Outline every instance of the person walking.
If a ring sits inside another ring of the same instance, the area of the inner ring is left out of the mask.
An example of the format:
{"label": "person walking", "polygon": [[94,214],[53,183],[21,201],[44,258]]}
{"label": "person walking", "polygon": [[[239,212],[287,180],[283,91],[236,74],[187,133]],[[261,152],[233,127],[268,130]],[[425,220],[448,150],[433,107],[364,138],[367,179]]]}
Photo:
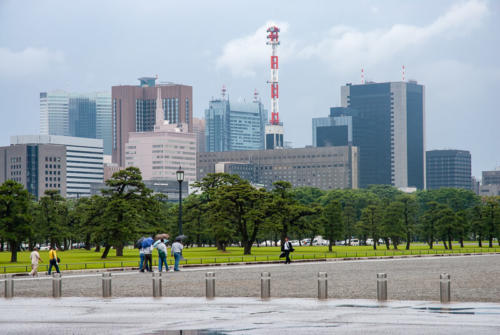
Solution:
{"label": "person walking", "polygon": [[144,264],[141,270],[141,272],[144,272],[145,267],[146,268],[148,272],[152,272],[152,257],[153,247],[152,245],[148,245],[150,246],[144,248]]}
{"label": "person walking", "polygon": [[31,270],[30,275],[34,277],[37,276],[38,276],[38,263],[43,261],[41,258],[37,247],[34,247],[33,250],[30,255],[31,262],[32,268],[32,272]]}
{"label": "person walking", "polygon": [[178,237],[172,245],[171,250],[171,255],[174,257],[175,261],[174,267],[174,271],[180,271],[179,268],[179,263],[182,257],[182,254],[183,246],[181,242],[182,241],[181,238]]}
{"label": "person walking", "polygon": [[165,265],[165,269],[168,273],[169,270],[166,258],[167,258],[167,247],[164,239],[159,239],[161,240],[156,241],[154,245],[152,246],[157,249],[159,258],[158,261],[158,271],[162,273],[162,265],[164,264]]}
{"label": "person walking", "polygon": [[57,248],[51,245],[50,247],[49,254],[49,264],[48,275],[52,274],[51,273],[52,267],[54,266],[58,274],[59,272],[60,274],[59,265],[58,267],[59,259],[57,256],[57,251],[56,253]]}
{"label": "person walking", "polygon": [[284,242],[281,246],[281,250],[285,257],[286,257],[285,262],[285,264],[290,264],[291,262],[289,255],[291,254],[289,253],[294,251],[294,249],[292,245],[289,241],[288,237],[285,237],[285,241]]}
{"label": "person walking", "polygon": [[[145,248],[141,247],[140,247],[139,251],[140,257],[140,267],[139,265],[140,272],[144,272],[145,256]],[[146,267],[149,272],[149,269],[146,263]]]}

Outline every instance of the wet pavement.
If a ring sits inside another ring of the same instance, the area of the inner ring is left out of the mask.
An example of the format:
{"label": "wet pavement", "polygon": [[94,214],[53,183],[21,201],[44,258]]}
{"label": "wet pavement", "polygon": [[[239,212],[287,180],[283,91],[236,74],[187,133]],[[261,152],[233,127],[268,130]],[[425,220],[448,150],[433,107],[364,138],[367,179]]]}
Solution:
{"label": "wet pavement", "polygon": [[[439,275],[444,272],[451,274],[451,301],[500,302],[500,255],[476,255],[478,256],[429,257],[398,259],[379,259],[306,263],[229,266],[184,269],[180,272],[169,272],[162,275],[163,295],[169,297],[203,297],[205,293],[205,273],[209,271],[216,273],[216,296],[221,297],[260,297],[260,274],[264,271],[271,272],[271,293],[272,297],[291,298],[315,298],[317,294],[317,272],[327,272],[329,283],[328,288],[329,298],[342,299],[376,299],[376,273],[387,272],[388,282],[388,298],[394,300],[411,300],[434,301],[439,300]],[[152,278],[150,273],[128,272],[112,273],[113,297],[152,297]],[[102,297],[101,274],[95,273],[68,274],[63,272],[62,287],[63,297]],[[15,297],[50,297],[52,293],[51,278],[43,277],[38,279],[24,278],[15,278]],[[0,296],[4,296],[3,283],[0,281]]]}
{"label": "wet pavement", "polygon": [[484,303],[458,303],[444,304],[415,301],[394,301],[379,303],[373,300],[334,300],[320,301],[313,299],[287,298],[277,298],[265,301],[255,298],[218,298],[211,300],[200,298],[158,298],[63,298],[59,299],[39,298],[0,299],[0,333],[5,334],[148,334],[159,335],[182,334],[214,335],[231,334],[336,334],[444,334],[500,334],[500,304]]}

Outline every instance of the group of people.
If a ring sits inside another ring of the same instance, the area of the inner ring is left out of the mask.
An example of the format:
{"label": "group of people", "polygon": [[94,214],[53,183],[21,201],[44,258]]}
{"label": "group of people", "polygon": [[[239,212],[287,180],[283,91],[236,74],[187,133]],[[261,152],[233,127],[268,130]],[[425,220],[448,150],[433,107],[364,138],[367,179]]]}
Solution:
{"label": "group of people", "polygon": [[[139,249],[140,261],[139,272],[146,272],[144,271],[153,272],[152,259],[153,249],[157,249],[158,255],[158,271],[161,272],[163,271],[168,272],[169,270],[167,259],[167,246],[168,240],[161,238],[152,244],[148,246],[141,246]],[[179,264],[182,258],[182,253],[183,247],[181,238],[177,238],[174,242],[171,247],[171,256],[174,257],[174,271],[179,271]]]}
{"label": "group of people", "polygon": [[[53,267],[56,269],[57,273],[61,273],[58,265],[60,261],[60,259],[57,255],[57,248],[53,246],[52,245],[49,249],[49,263],[48,274],[50,275]],[[39,262],[42,263],[43,261],[38,251],[38,247],[34,247],[33,250],[30,255],[32,270],[29,274],[34,277],[39,275],[38,274],[38,270]]]}

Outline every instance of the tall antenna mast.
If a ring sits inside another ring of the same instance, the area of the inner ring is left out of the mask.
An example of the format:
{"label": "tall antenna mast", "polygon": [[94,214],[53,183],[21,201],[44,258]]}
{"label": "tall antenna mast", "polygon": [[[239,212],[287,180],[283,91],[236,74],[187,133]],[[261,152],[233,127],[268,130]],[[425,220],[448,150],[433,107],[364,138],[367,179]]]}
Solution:
{"label": "tall antenna mast", "polygon": [[278,63],[277,48],[280,43],[279,40],[279,34],[280,30],[277,26],[273,26],[267,29],[267,45],[271,45],[272,49],[271,62],[271,79],[269,82],[271,85],[271,119],[270,124],[275,125],[279,125],[279,95],[278,72]]}
{"label": "tall antenna mast", "polygon": [[365,69],[361,68],[361,84],[364,84],[365,83],[365,79],[364,70]]}
{"label": "tall antenna mast", "polygon": [[221,92],[222,98],[222,100],[225,100],[225,98],[227,90],[225,85],[223,85],[222,88]]}
{"label": "tall antenna mast", "polygon": [[405,81],[405,65],[402,65],[402,81]]}

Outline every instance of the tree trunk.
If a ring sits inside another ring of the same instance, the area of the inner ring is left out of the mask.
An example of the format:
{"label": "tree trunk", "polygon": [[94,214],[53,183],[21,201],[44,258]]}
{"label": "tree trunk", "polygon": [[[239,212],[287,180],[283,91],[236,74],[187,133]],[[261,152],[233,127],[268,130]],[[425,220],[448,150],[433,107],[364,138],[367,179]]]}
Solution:
{"label": "tree trunk", "polygon": [[493,246],[493,237],[490,233],[489,238],[489,248],[492,248]]}
{"label": "tree trunk", "polygon": [[446,251],[448,248],[445,238],[443,238],[443,240],[442,240]]}
{"label": "tree trunk", "polygon": [[101,259],[106,259],[111,247],[110,245],[106,245],[103,253],[101,257]]}
{"label": "tree trunk", "polygon": [[452,237],[451,235],[452,234],[448,235],[448,240],[449,248],[451,251],[452,247]]}
{"label": "tree trunk", "polygon": [[13,241],[10,241],[9,243],[11,251],[11,262],[13,263],[17,262],[17,252],[18,246],[17,248],[17,243]]}
{"label": "tree trunk", "polygon": [[478,245],[481,249],[482,247],[482,236],[480,235],[479,234]]}
{"label": "tree trunk", "polygon": [[411,235],[409,231],[407,234],[407,237],[406,250],[409,250],[410,249],[410,245],[411,241],[410,243]]}
{"label": "tree trunk", "polygon": [[373,250],[377,250],[377,244],[374,238],[373,245]]}
{"label": "tree trunk", "polygon": [[90,234],[86,234],[85,239],[85,247],[84,245],[85,250],[91,250],[91,238]]}
{"label": "tree trunk", "polygon": [[95,249],[95,252],[100,252],[100,250],[101,246],[98,244]]}
{"label": "tree trunk", "polygon": [[460,242],[461,248],[464,248],[464,241],[463,237],[460,237]]}
{"label": "tree trunk", "polygon": [[388,238],[384,238],[385,243],[386,245],[386,249],[389,250],[390,250],[390,242]]}
{"label": "tree trunk", "polygon": [[252,242],[251,241],[247,241],[244,246],[244,255],[251,255]]}
{"label": "tree trunk", "polygon": [[124,247],[122,243],[121,245],[119,245],[115,246],[116,254],[116,256],[123,256],[123,251]]}
{"label": "tree trunk", "polygon": [[332,244],[333,246],[332,240],[334,239],[330,239],[329,244],[329,249],[328,247],[329,252],[332,252]]}

